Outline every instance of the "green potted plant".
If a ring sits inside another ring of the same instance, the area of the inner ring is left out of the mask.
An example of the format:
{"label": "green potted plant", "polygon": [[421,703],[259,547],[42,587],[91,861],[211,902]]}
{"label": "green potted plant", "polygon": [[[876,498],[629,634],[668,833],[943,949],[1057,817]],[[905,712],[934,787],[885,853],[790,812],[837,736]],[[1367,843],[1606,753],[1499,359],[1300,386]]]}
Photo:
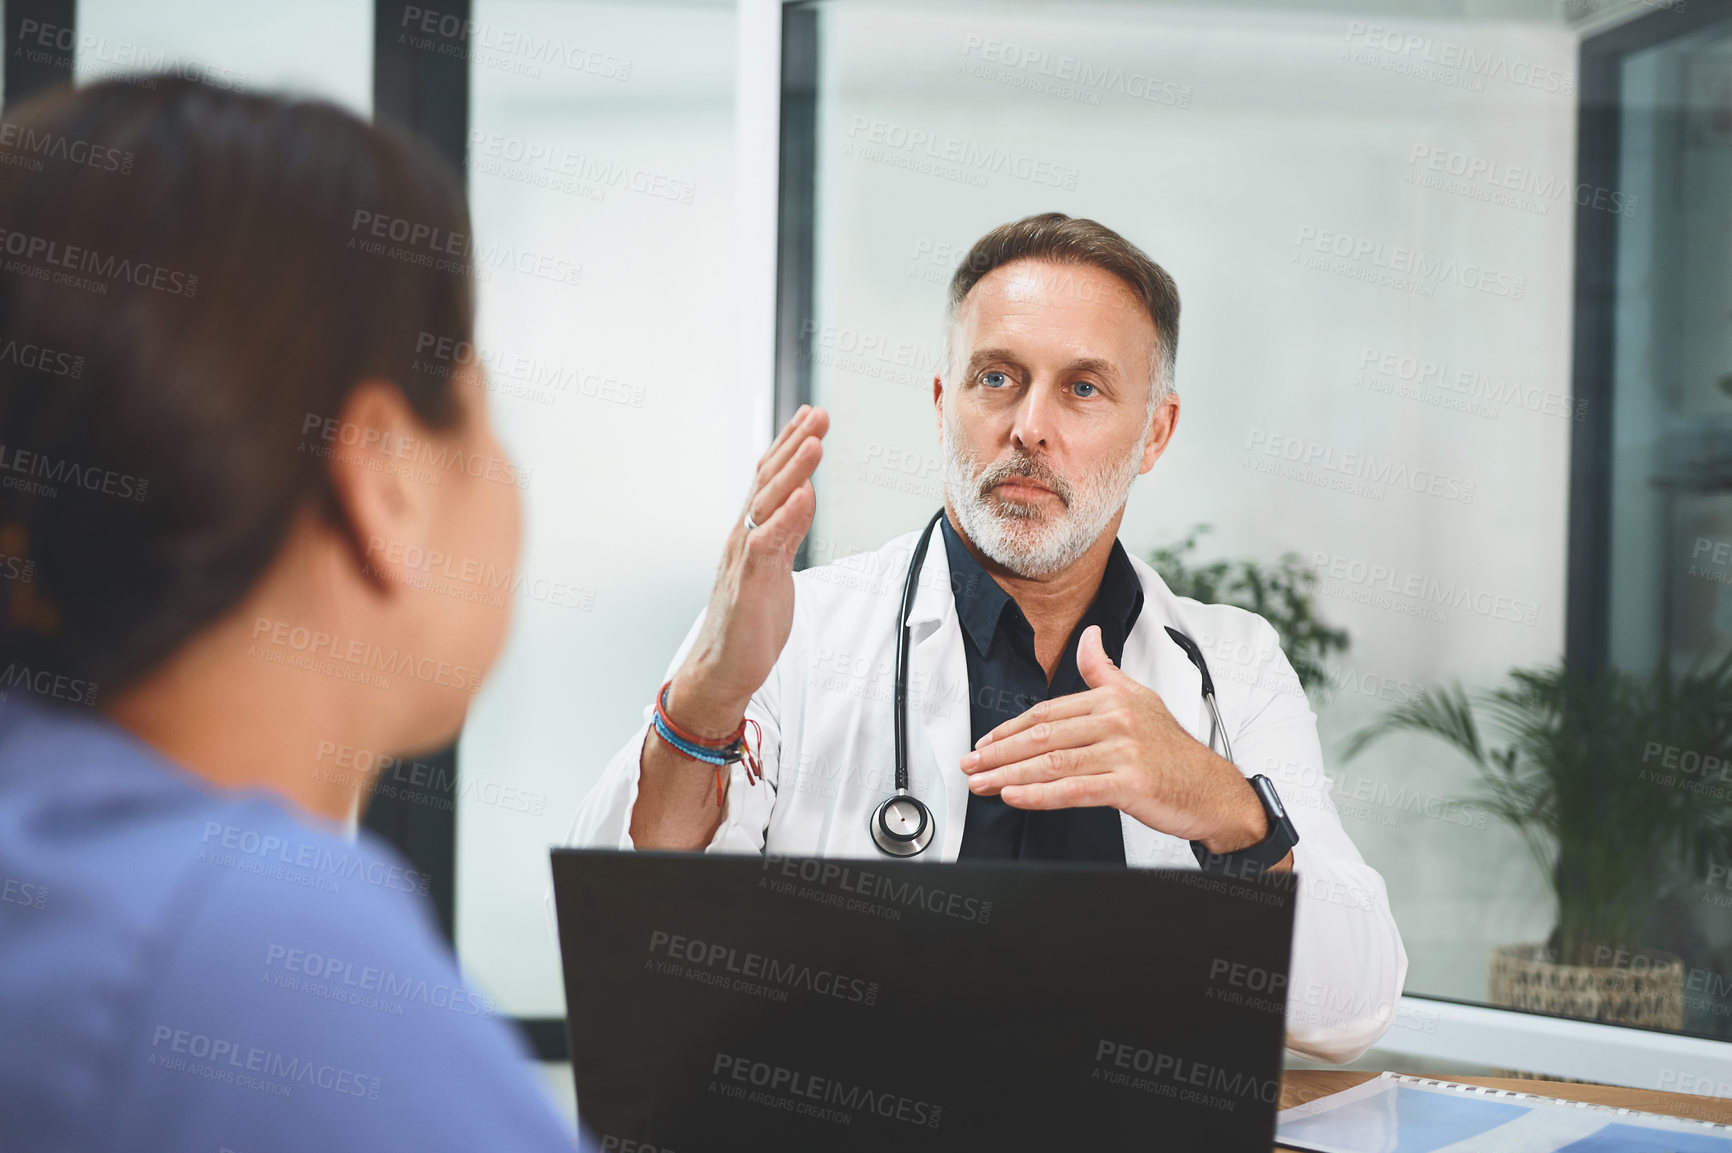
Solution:
{"label": "green potted plant", "polygon": [[1330,653],[1345,651],[1350,643],[1347,632],[1327,626],[1317,615],[1314,594],[1319,575],[1296,554],[1288,552],[1272,565],[1241,557],[1198,563],[1192,557],[1200,537],[1211,530],[1207,524],[1197,524],[1180,542],[1152,550],[1147,559],[1175,594],[1207,603],[1230,604],[1260,614],[1278,631],[1284,651],[1301,684],[1314,704],[1326,696],[1329,688],[1325,663]]}
{"label": "green potted plant", "polygon": [[[1431,689],[1392,709],[1348,741],[1348,758],[1393,732],[1418,732],[1440,738],[1468,758],[1478,772],[1482,792],[1475,800],[1523,835],[1556,897],[1557,925],[1545,943],[1506,945],[1493,950],[1490,993],[1494,1004],[1626,1024],[1676,1029],[1684,1026],[1683,965],[1677,957],[1643,947],[1643,933],[1670,877],[1703,877],[1732,850],[1732,785],[1714,783],[1704,768],[1732,763],[1732,665],[1731,654],[1716,663],[1676,676],[1664,664],[1646,676],[1611,669],[1586,677],[1558,667],[1515,670],[1506,686],[1471,695],[1459,685]],[[1481,719],[1500,741],[1486,741]]]}

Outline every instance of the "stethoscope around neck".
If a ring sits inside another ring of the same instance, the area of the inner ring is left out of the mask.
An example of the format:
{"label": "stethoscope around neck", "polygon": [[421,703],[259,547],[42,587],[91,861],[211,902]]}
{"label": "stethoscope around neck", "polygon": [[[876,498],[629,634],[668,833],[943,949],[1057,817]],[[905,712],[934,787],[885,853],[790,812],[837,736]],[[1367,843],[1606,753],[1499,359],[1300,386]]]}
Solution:
{"label": "stethoscope around neck", "polygon": [[[907,696],[911,626],[909,621],[918,580],[933,535],[945,511],[941,509],[930,519],[912,555],[902,593],[896,651],[896,673],[893,697],[894,720],[895,792],[876,808],[869,819],[870,832],[877,847],[891,857],[912,857],[924,851],[931,842],[935,825],[929,807],[909,790],[907,749]],[[1230,763],[1234,757],[1217,707],[1212,680],[1200,649],[1188,635],[1169,625],[1166,630],[1201,674],[1201,692],[1210,717],[1209,747],[1214,750],[1218,735],[1222,754]]]}

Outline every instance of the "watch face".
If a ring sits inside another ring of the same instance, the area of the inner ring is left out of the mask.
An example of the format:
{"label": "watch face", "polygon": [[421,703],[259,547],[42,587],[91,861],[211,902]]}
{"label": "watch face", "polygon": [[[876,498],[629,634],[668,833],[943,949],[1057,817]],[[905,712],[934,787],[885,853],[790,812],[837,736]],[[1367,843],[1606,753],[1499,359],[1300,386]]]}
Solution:
{"label": "watch face", "polygon": [[1298,843],[1297,832],[1293,828],[1272,782],[1266,776],[1258,775],[1251,779],[1254,788],[1264,806],[1270,827],[1270,840],[1275,839],[1278,833],[1280,840],[1285,842],[1285,848],[1289,849]]}
{"label": "watch face", "polygon": [[884,821],[888,830],[902,837],[912,837],[917,833],[924,822],[918,804],[907,798],[898,798],[890,801],[885,810]]}

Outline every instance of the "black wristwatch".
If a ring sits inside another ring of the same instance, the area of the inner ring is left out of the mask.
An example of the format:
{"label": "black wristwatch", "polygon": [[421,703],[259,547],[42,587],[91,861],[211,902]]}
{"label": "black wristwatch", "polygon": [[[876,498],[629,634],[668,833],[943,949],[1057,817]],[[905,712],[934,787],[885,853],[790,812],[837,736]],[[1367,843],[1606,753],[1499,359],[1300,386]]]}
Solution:
{"label": "black wristwatch", "polygon": [[1201,841],[1190,841],[1194,854],[1203,872],[1253,879],[1261,876],[1266,870],[1282,861],[1299,841],[1298,833],[1292,824],[1271,781],[1266,776],[1256,775],[1248,780],[1263,807],[1269,831],[1264,840],[1248,847],[1224,854],[1211,854]]}

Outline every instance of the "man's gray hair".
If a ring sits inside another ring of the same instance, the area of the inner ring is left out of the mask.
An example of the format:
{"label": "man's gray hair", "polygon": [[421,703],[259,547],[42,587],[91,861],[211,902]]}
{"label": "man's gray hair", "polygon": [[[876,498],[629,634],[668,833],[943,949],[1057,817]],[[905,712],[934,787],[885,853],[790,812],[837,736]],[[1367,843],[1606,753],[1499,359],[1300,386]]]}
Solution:
{"label": "man's gray hair", "polygon": [[1161,266],[1116,232],[1094,221],[1054,212],[1031,216],[994,228],[975,243],[959,265],[950,282],[945,321],[945,371],[953,370],[954,332],[961,305],[977,282],[995,269],[1019,260],[1032,259],[1063,265],[1086,265],[1111,273],[1132,291],[1131,303],[1145,312],[1153,323],[1157,337],[1150,370],[1151,385],[1147,416],[1150,421],[1160,402],[1174,392],[1180,301],[1175,281]]}

